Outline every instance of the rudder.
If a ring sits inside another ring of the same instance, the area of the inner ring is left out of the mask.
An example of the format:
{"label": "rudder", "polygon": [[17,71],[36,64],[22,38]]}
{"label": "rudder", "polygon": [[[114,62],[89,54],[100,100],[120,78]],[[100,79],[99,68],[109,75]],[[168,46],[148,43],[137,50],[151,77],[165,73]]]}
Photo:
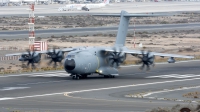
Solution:
{"label": "rudder", "polygon": [[120,23],[118,27],[118,30],[116,40],[115,46],[120,46],[121,47],[125,45],[126,38],[129,24],[129,20],[131,20],[129,18],[131,17],[127,17],[123,15],[128,14],[126,11],[121,11],[120,18]]}

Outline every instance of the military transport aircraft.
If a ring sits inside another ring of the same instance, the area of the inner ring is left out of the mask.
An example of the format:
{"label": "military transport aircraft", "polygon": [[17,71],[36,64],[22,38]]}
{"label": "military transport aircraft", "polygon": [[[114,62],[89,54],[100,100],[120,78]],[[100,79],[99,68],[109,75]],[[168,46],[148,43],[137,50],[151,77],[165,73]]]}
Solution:
{"label": "military transport aircraft", "polygon": [[[125,47],[125,42],[128,29],[129,21],[130,17],[144,17],[165,16],[161,14],[130,14],[125,11],[121,11],[121,14],[97,14],[93,16],[112,16],[121,17],[118,29],[115,45],[110,47],[85,47],[71,48],[57,49],[53,49],[46,51],[30,51],[23,53],[22,53],[9,54],[5,56],[21,55],[21,57],[18,61],[28,61],[27,65],[31,64],[34,68],[34,63],[36,63],[40,62],[42,52],[43,53],[45,53],[49,55],[51,59],[50,62],[55,62],[53,63],[60,62],[64,59],[64,63],[63,64],[65,71],[71,74],[70,76],[74,79],[85,78],[93,73],[97,73],[104,76],[105,77],[114,77],[118,75],[118,69],[117,69],[120,65],[120,64],[124,62],[126,58],[126,54],[131,54],[134,56],[136,56],[141,59],[140,62],[143,65],[139,68],[143,69],[146,65],[147,70],[151,69],[150,68],[150,65],[154,65],[154,57],[157,56],[165,57],[169,57],[168,63],[174,63],[175,61],[174,57],[175,58],[179,57],[180,58],[194,58],[191,56],[187,56],[172,54],[161,53],[145,51],[136,50],[132,50]],[[64,55],[65,52],[69,52],[65,58]]]}

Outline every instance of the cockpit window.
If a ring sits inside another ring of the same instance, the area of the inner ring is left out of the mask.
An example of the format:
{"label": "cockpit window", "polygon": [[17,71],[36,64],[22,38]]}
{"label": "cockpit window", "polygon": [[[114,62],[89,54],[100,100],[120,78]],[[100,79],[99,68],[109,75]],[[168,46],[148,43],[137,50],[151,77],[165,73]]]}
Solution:
{"label": "cockpit window", "polygon": [[75,58],[75,55],[67,55],[67,58]]}

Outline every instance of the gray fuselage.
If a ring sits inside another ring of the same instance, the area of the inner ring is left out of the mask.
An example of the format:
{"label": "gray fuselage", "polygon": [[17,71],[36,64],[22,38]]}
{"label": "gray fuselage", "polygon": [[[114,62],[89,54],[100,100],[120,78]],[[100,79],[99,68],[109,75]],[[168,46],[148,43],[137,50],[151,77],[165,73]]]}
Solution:
{"label": "gray fuselage", "polygon": [[78,48],[74,51],[69,52],[65,59],[64,66],[65,70],[69,73],[74,74],[89,74],[93,73],[98,72],[99,68],[102,66],[108,66],[105,59],[106,55],[106,52],[102,50],[106,48],[104,47],[81,47],[79,48]]}

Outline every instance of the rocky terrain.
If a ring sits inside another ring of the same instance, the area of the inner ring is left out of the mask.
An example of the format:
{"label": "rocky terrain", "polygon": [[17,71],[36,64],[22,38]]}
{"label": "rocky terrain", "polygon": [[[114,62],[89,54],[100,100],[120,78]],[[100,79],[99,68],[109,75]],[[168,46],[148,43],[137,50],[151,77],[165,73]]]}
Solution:
{"label": "rocky terrain", "polygon": [[[88,27],[107,26],[111,26],[118,25],[119,23],[120,18],[118,17],[97,17],[89,15],[85,16],[56,16],[36,17],[35,20],[35,29],[41,29],[60,28],[65,28],[84,27]],[[183,13],[183,14],[171,16],[161,17],[144,17],[146,18],[139,17],[135,18],[131,18],[130,23],[130,25],[137,24],[164,24],[183,23],[187,23],[200,22],[200,14],[198,13]],[[28,14],[27,17],[20,17],[16,16],[10,17],[0,17],[0,30],[28,30],[28,21],[29,23]]]}
{"label": "rocky terrain", "polygon": [[[187,55],[191,55],[197,57],[195,58],[199,58],[200,54],[200,30],[196,30],[178,31],[174,30],[176,31],[170,31],[166,32],[166,31],[147,33],[149,32],[136,32],[135,47],[134,49],[134,41],[133,34],[128,34],[127,36],[126,43],[126,47],[127,47],[131,49],[143,50],[141,49],[149,50],[157,52],[169,53]],[[36,41],[47,41],[48,43],[48,48],[52,48],[54,46],[61,48],[68,47],[68,48],[72,47],[87,46],[110,46],[114,45],[115,41],[116,34],[96,34],[92,36],[90,36],[86,35],[81,37],[69,36],[63,36],[65,35],[58,37],[54,36],[43,38],[37,37]],[[26,39],[1,39],[0,42],[1,47],[10,48],[10,50],[1,50],[0,55],[0,57],[2,57],[6,54],[18,52],[24,52],[26,48],[27,50],[28,48],[28,40]],[[22,69],[21,66],[21,62],[20,62],[16,60],[2,60],[1,63],[0,68],[2,68],[5,70],[13,69],[18,70]],[[134,61],[139,60],[131,55],[127,55],[127,60],[124,64],[134,64]],[[162,58],[158,57],[155,59],[165,61],[168,59],[166,58]],[[44,62],[41,66],[47,66],[46,62],[48,61],[41,61]],[[142,47],[139,47],[140,42],[142,45]]]}
{"label": "rocky terrain", "polygon": [[155,108],[151,110],[147,110],[146,112],[200,112],[200,105],[194,105],[190,104],[186,105],[188,104],[183,105],[182,103],[182,105],[178,104],[172,107],[161,107]]}

